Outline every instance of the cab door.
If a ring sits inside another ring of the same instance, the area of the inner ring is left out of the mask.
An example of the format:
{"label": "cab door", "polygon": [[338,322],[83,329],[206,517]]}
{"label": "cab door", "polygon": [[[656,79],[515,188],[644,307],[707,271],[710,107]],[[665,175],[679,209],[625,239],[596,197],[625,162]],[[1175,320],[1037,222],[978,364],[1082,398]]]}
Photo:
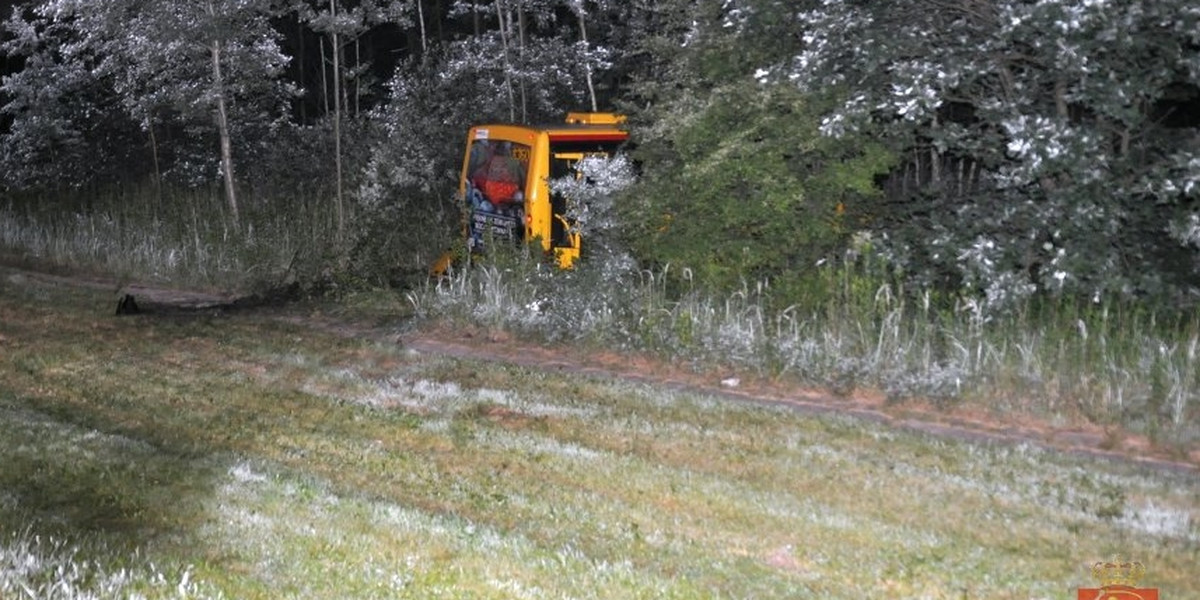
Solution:
{"label": "cab door", "polygon": [[[568,208],[567,199],[563,194],[552,189],[550,193],[551,211],[551,228],[550,237],[552,249],[558,259],[560,266],[568,267],[579,257],[581,250],[581,238],[575,223],[567,217]],[[550,180],[561,180],[568,177],[579,178],[583,175],[577,168],[577,163],[587,155],[582,152],[552,152],[550,159]]]}

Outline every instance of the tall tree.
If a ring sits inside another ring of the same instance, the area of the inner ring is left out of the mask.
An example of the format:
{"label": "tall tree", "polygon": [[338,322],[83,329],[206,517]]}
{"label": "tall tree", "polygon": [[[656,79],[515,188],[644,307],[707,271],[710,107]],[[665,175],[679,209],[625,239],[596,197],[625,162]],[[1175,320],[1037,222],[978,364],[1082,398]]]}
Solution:
{"label": "tall tree", "polygon": [[78,40],[70,50],[95,57],[95,74],[110,79],[128,113],[152,136],[159,117],[177,120],[180,127],[196,128],[207,122],[217,139],[215,156],[223,182],[231,219],[236,224],[240,216],[233,154],[235,147],[249,145],[241,136],[267,132],[285,116],[290,90],[279,80],[287,61],[277,43],[279,36],[269,21],[277,13],[272,0],[206,0],[199,2],[180,0],[46,0],[33,9],[41,17],[71,30]]}
{"label": "tall tree", "polygon": [[135,123],[124,117],[120,98],[110,80],[95,70],[97,57],[79,43],[80,35],[65,24],[35,13],[17,10],[2,25],[4,42],[0,50],[20,66],[15,72],[5,75],[0,83],[0,113],[6,126],[0,133],[0,165],[5,173],[3,186],[15,188],[68,188],[134,180],[146,173],[139,169]]}
{"label": "tall tree", "polygon": [[[338,0],[319,0],[315,5],[305,0],[301,0],[292,6],[301,20],[318,33],[328,37],[330,50],[328,61],[331,71],[332,90],[321,90],[325,98],[332,96],[332,113],[328,115],[331,123],[335,180],[334,185],[334,202],[336,218],[336,239],[341,243],[346,241],[347,213],[345,194],[345,168],[343,150],[343,124],[347,107],[345,82],[350,76],[355,80],[354,106],[358,106],[360,90],[357,84],[366,67],[358,63],[352,71],[346,69],[343,57],[347,46],[352,45],[357,49],[358,39],[373,27],[383,24],[412,25],[411,14],[415,11],[420,16],[419,0],[367,0],[350,7],[343,6]],[[423,19],[420,24],[424,44]]]}
{"label": "tall tree", "polygon": [[208,37],[208,45],[210,49],[212,76],[212,95],[215,108],[220,150],[221,170],[223,175],[225,192],[234,225],[239,223],[239,204],[237,199],[232,152],[232,145],[228,118],[226,84],[221,65],[223,56],[222,50],[223,42],[216,26],[218,15],[214,0],[206,0],[206,14],[212,22]]}
{"label": "tall tree", "polygon": [[589,42],[587,28],[587,10],[585,0],[571,0],[568,4],[577,17],[580,35],[580,43],[582,50],[584,72],[592,112],[599,111],[593,75],[593,69],[589,49]]}

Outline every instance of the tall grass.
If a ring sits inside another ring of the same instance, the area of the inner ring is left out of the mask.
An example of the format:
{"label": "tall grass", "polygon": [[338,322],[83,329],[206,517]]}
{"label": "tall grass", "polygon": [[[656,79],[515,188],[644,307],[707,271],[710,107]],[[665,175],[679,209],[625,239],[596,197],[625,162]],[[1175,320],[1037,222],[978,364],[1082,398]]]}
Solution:
{"label": "tall grass", "polygon": [[[781,306],[777,291],[758,283],[719,297],[692,285],[688,269],[640,271],[592,263],[564,273],[520,251],[469,267],[409,295],[412,305],[425,314],[496,329],[508,329],[552,341],[565,340],[662,355],[703,368],[727,367],[817,384],[843,396],[865,389],[881,392],[892,402],[923,399],[944,406],[968,402],[993,411],[1037,416],[1066,424],[1082,422],[1125,426],[1180,449],[1200,439],[1200,371],[1196,360],[1200,342],[1200,317],[1158,314],[1133,304],[1076,302],[1064,299],[1032,299],[1001,314],[970,298],[947,300],[909,290],[863,266],[828,264],[787,296],[796,302]],[[49,263],[98,270],[119,277],[161,280],[183,285],[244,289],[329,277],[358,267],[341,263],[329,204],[318,198],[248,199],[241,228],[232,228],[217,190],[159,194],[148,187],[71,197],[0,199],[0,250]],[[432,261],[412,249],[403,232],[390,232],[395,239],[362,239],[363,261],[405,263],[410,270]],[[358,223],[367,237],[385,235],[378,224]]]}
{"label": "tall grass", "polygon": [[768,286],[755,284],[720,297],[669,283],[690,280],[689,273],[643,271],[616,278],[587,270],[556,272],[531,260],[504,260],[475,265],[409,295],[419,314],[521,332],[549,340],[564,339],[653,353],[702,368],[734,368],[769,377],[791,377],[846,396],[864,388],[884,393],[889,401],[925,400],[944,408],[967,402],[1000,413],[1036,416],[1063,425],[1086,423],[1124,426],[1180,449],[1200,439],[1200,367],[1195,360],[1200,341],[1200,322],[1194,314],[1164,317],[1146,309],[1118,303],[1080,303],[1064,299],[1036,299],[999,314],[971,299],[939,300],[927,292],[913,293],[853,265],[825,266],[810,282],[803,302],[780,307]]}
{"label": "tall grass", "polygon": [[222,197],[217,190],[175,190],[163,195],[146,186],[48,197],[34,195],[0,198],[0,250],[42,263],[106,273],[119,278],[139,278],[188,285],[242,289],[275,284],[295,275],[298,269],[311,268],[332,251],[328,209],[312,199],[249,200],[240,228],[233,226]]}

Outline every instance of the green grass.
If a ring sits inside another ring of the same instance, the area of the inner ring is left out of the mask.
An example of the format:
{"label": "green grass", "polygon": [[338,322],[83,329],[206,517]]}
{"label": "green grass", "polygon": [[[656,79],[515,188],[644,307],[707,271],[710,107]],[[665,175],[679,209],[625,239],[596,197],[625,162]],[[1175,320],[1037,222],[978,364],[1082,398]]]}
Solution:
{"label": "green grass", "polygon": [[814,595],[841,598],[1064,598],[1089,582],[1089,564],[1119,554],[1141,560],[1166,599],[1200,596],[1194,570],[1200,550],[1200,477],[1105,461],[1060,456],[1029,446],[991,446],[936,439],[841,417],[820,417],[625,382],[418,354],[392,342],[341,336],[255,314],[115,318],[106,293],[44,286],[32,279],[6,276],[0,280],[0,555],[0,597],[406,598],[781,598]]}
{"label": "green grass", "polygon": [[1200,318],[1185,311],[1158,313],[1130,302],[1076,303],[1068,299],[1038,298],[1006,311],[995,311],[971,299],[939,300],[929,293],[913,294],[859,266],[829,265],[816,274],[800,303],[783,306],[769,285],[750,285],[723,297],[698,289],[671,289],[691,280],[689,271],[679,269],[608,276],[599,265],[585,265],[573,272],[556,273],[519,258],[500,257],[409,293],[410,301],[421,316],[465,326],[505,330],[536,339],[644,352],[701,370],[728,369],[822,387],[842,397],[861,392],[884,394],[891,403],[926,402],[946,410],[963,407],[1006,419],[1033,418],[1059,426],[1092,425],[1125,429],[1145,436],[1161,450],[1185,461],[1200,445]]}

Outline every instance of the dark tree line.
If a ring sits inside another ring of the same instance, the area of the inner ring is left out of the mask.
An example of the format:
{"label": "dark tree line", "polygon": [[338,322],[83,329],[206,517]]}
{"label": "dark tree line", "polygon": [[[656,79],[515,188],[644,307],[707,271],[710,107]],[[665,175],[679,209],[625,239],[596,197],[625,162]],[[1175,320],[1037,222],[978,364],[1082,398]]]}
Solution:
{"label": "dark tree line", "polygon": [[728,0],[34,0],[14,3],[3,24],[4,79],[0,89],[0,157],[6,189],[76,188],[151,182],[160,187],[220,185],[233,220],[244,205],[277,194],[314,194],[331,200],[339,239],[382,257],[404,243],[398,215],[420,214],[429,223],[455,222],[450,196],[462,132],[472,121],[556,121],[567,109],[618,109],[631,115],[643,179],[620,204],[624,242],[644,264],[681,264],[716,286],[761,278],[800,285],[816,265],[847,250],[882,256],[905,281],[976,294],[998,307],[1034,294],[1149,295],[1187,302],[1196,294],[1200,240],[1200,9],[1186,0],[1005,0],[916,0],[847,2]]}

